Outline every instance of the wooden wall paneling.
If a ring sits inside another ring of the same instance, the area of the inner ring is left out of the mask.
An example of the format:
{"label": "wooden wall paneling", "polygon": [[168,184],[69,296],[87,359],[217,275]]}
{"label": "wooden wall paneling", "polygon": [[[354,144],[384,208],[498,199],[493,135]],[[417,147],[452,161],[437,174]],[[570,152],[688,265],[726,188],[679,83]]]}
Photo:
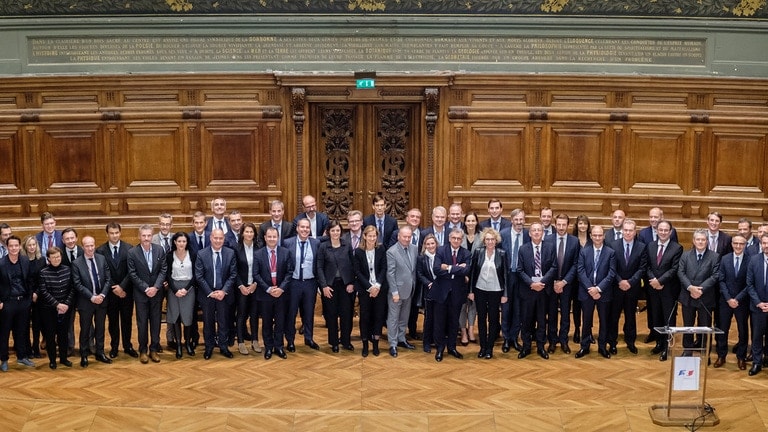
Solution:
{"label": "wooden wall paneling", "polygon": [[459,171],[464,173],[465,182],[470,190],[525,190],[527,183],[526,174],[528,154],[530,149],[525,145],[527,128],[521,124],[508,125],[494,124],[469,124],[464,125],[467,132],[467,143],[464,147],[464,152],[456,156],[455,160],[462,163],[457,167]]}
{"label": "wooden wall paneling", "polygon": [[[28,165],[25,161],[30,160],[32,152],[26,150],[28,146],[27,141],[31,141],[34,146],[34,140],[29,140],[25,133],[26,128],[20,127],[4,127],[0,129],[0,161],[2,161],[3,167],[0,172],[0,211],[4,214],[21,215],[26,204],[15,198],[23,193],[22,182],[24,174]],[[12,195],[14,198],[8,199],[4,198],[3,195]]]}

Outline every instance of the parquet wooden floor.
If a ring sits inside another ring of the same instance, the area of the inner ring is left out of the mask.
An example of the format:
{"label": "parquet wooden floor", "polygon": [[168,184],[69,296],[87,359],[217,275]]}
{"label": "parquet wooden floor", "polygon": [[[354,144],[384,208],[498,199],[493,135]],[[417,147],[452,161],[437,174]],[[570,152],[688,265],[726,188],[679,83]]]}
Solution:
{"label": "parquet wooden floor", "polygon": [[[316,340],[322,344],[319,352],[301,345],[285,360],[275,357],[267,362],[260,353],[227,359],[215,352],[213,359],[204,361],[200,347],[196,357],[178,360],[166,349],[159,364],[144,364],[121,353],[111,366],[94,362],[86,369],[60,367],[50,371],[46,359],[39,359],[34,369],[17,365],[12,354],[8,373],[0,373],[0,430],[7,431],[365,431],[642,431],[680,430],[653,425],[647,407],[664,400],[669,363],[662,363],[650,353],[651,345],[639,344],[639,355],[632,355],[620,344],[618,356],[604,360],[595,352],[580,360],[559,351],[545,361],[535,354],[519,361],[515,353],[503,354],[497,349],[493,360],[477,360],[477,344],[458,348],[466,357],[461,361],[448,356],[439,364],[431,354],[400,349],[399,358],[391,358],[384,349],[380,357],[361,358],[359,340],[355,352],[332,353],[325,341],[325,329],[318,313],[316,324]],[[716,409],[722,423],[708,430],[768,431],[768,371],[752,377],[737,369],[733,354],[723,368],[709,370],[707,399]]]}

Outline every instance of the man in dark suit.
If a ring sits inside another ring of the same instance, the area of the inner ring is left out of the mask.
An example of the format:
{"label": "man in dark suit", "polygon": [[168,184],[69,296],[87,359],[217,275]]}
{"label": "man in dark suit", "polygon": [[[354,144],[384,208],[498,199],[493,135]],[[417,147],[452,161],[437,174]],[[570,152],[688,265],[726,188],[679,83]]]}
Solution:
{"label": "man in dark suit", "polygon": [[411,243],[412,232],[410,227],[405,226],[399,229],[398,241],[387,250],[387,281],[389,286],[388,301],[387,333],[391,356],[397,357],[397,346],[415,350],[415,345],[410,344],[406,339],[405,333],[411,309],[416,282],[416,260],[418,253],[417,247]]}
{"label": "man in dark suit", "polygon": [[[753,234],[752,229],[753,229],[753,225],[751,220],[745,217],[743,217],[738,220],[737,225],[737,232],[743,236],[746,240],[745,251],[757,246],[756,253],[759,253],[759,238]],[[722,253],[721,257],[725,255]]]}
{"label": "man in dark suit", "polygon": [[547,310],[548,298],[553,291],[554,280],[557,276],[557,259],[554,244],[550,242],[543,242],[543,225],[537,221],[530,224],[529,231],[531,241],[520,247],[517,268],[517,275],[519,279],[519,289],[518,294],[521,301],[521,316],[522,326],[521,330],[522,342],[522,348],[517,357],[523,359],[531,353],[532,339],[534,332],[537,344],[537,352],[544,360],[549,358],[545,345],[546,339]]}
{"label": "man in dark suit", "polygon": [[549,236],[555,234],[556,230],[552,223],[553,221],[553,210],[548,207],[542,207],[540,210],[540,221],[543,226],[545,239]]}
{"label": "man in dark suit", "polygon": [[18,363],[30,367],[35,367],[34,363],[27,357],[30,352],[29,343],[29,338],[24,336],[26,330],[29,326],[29,314],[34,289],[30,263],[27,257],[20,254],[21,246],[21,241],[17,236],[11,235],[6,241],[8,254],[0,259],[0,371],[4,372],[8,371],[9,347],[9,337],[12,332]]}
{"label": "man in dark suit", "polygon": [[395,218],[386,213],[387,209],[387,204],[382,195],[376,195],[372,201],[372,206],[374,213],[365,217],[363,221],[363,228],[372,225],[376,227],[379,232],[379,237],[386,248],[390,247],[389,239],[393,236],[391,235],[398,230],[398,224]]}
{"label": "man in dark suit", "polygon": [[41,214],[40,218],[42,226],[42,230],[35,235],[35,237],[39,246],[42,257],[47,257],[46,252],[49,247],[55,246],[63,249],[64,245],[61,231],[56,230],[56,221],[51,212],[45,212]]}
{"label": "man in dark suit", "polygon": [[676,309],[680,291],[680,283],[677,272],[680,259],[683,253],[683,248],[676,242],[672,241],[671,236],[673,228],[669,221],[662,220],[657,223],[656,229],[658,236],[658,240],[646,245],[647,272],[646,276],[649,286],[648,298],[649,310],[653,310],[651,328],[653,338],[656,342],[656,346],[652,350],[652,354],[660,354],[660,361],[667,361],[668,351],[668,342],[666,337],[653,330],[653,327],[662,327],[676,324]]}
{"label": "man in dark suit", "polygon": [[[556,252],[558,273],[553,286],[553,294],[549,296],[548,309],[548,337],[549,343],[548,352],[553,354],[559,341],[562,351],[569,355],[571,351],[569,346],[570,316],[570,303],[572,295],[577,295],[578,288],[576,274],[580,245],[578,240],[575,236],[568,234],[569,219],[568,215],[562,213],[555,216],[555,235],[545,236],[544,241],[553,243]],[[558,311],[560,316],[558,333]]]}
{"label": "man in dark suit", "polygon": [[305,218],[309,220],[311,232],[310,237],[323,241],[327,240],[327,231],[330,220],[327,214],[317,211],[317,205],[316,200],[312,195],[307,195],[302,198],[302,204],[304,211],[295,217],[293,221],[293,229],[295,233],[298,223],[298,221]]}
{"label": "man in dark suit", "polygon": [[269,226],[264,232],[265,246],[254,252],[253,278],[257,285],[257,297],[260,303],[260,312],[262,316],[262,340],[264,344],[264,356],[268,361],[272,356],[273,352],[285,360],[287,356],[283,348],[285,318],[287,314],[288,300],[286,293],[294,269],[295,261],[292,250],[279,246],[277,229]]}
{"label": "man in dark suit", "polygon": [[133,347],[131,341],[132,333],[134,302],[133,288],[129,278],[127,262],[129,250],[132,246],[121,240],[121,225],[114,221],[106,224],[106,230],[109,240],[97,248],[96,252],[106,258],[112,282],[106,301],[107,307],[108,327],[111,347],[108,357],[117,358],[120,340],[122,339],[123,348],[125,353],[135,358],[139,356]]}
{"label": "man in dark suit", "polygon": [[173,218],[170,213],[162,213],[159,218],[158,226],[159,232],[153,235],[152,239],[152,243],[161,246],[166,254],[170,252],[172,248],[172,244],[171,237],[172,239]]}
{"label": "man in dark suit", "polygon": [[719,276],[719,306],[718,311],[720,318],[720,328],[724,333],[715,335],[717,358],[713,366],[717,369],[725,364],[728,351],[728,336],[730,331],[732,318],[735,318],[738,335],[738,341],[735,348],[738,368],[746,371],[746,360],[749,332],[748,322],[749,304],[749,294],[746,289],[746,278],[749,261],[749,255],[745,253],[747,241],[743,234],[735,234],[731,239],[733,252],[725,255],[720,259]]}
{"label": "man in dark suit", "polygon": [[270,211],[271,219],[263,223],[259,226],[258,247],[260,248],[265,246],[265,235],[267,228],[271,227],[275,228],[278,234],[278,242],[281,244],[283,240],[291,237],[296,234],[293,229],[293,224],[284,220],[284,203],[279,200],[273,200],[270,206]]}
{"label": "man in dark suit", "polygon": [[358,248],[362,238],[362,226],[363,215],[361,211],[357,210],[352,210],[347,214],[348,227],[348,231],[342,235],[342,241],[347,244],[349,244],[353,252]]}
{"label": "man in dark suit", "polygon": [[208,238],[213,229],[217,228],[222,230],[226,235],[231,229],[229,222],[225,216],[227,208],[226,200],[220,197],[212,199],[210,206],[213,214],[206,222],[205,230]]}
{"label": "man in dark suit", "polygon": [[435,256],[433,269],[436,279],[430,291],[434,302],[434,342],[436,346],[435,361],[442,361],[444,351],[447,349],[448,353],[460,359],[464,356],[456,350],[456,340],[459,327],[459,315],[461,306],[466,300],[468,293],[466,281],[469,271],[470,252],[461,246],[463,240],[464,232],[460,230],[453,230],[449,235],[449,244],[438,248]]}
{"label": "man in dark suit", "polygon": [[579,351],[574,356],[579,359],[589,353],[592,335],[593,316],[596,308],[598,314],[599,328],[597,342],[599,354],[605,358],[611,358],[607,348],[607,336],[609,324],[610,305],[616,272],[616,260],[614,250],[604,245],[604,228],[599,225],[595,225],[591,227],[590,237],[592,242],[580,250],[577,268],[579,284],[578,295],[582,305],[582,314],[583,332]]}
{"label": "man in dark suit", "polygon": [[449,207],[447,216],[448,220],[446,226],[449,232],[456,228],[466,231],[463,221],[464,213],[462,207],[460,203],[452,203]]}
{"label": "man in dark suit", "polygon": [[232,210],[229,214],[228,218],[231,229],[225,234],[225,241],[224,246],[229,248],[233,250],[237,250],[239,240],[240,232],[242,228],[244,222],[241,214],[239,210]]}
{"label": "man in dark suit", "polygon": [[419,236],[423,238],[430,234],[434,235],[438,246],[441,247],[448,244],[449,231],[445,225],[447,214],[445,207],[441,206],[437,206],[432,209],[431,220],[432,218],[432,225],[422,230]]}
{"label": "man in dark suit", "polygon": [[768,222],[763,222],[757,228],[757,232],[755,240],[752,246],[745,249],[745,253],[751,256],[758,255],[762,253],[761,240],[764,235],[768,234]]}
{"label": "man in dark suit", "polygon": [[768,276],[768,235],[764,235],[760,238],[760,242],[762,249],[762,253],[749,257],[749,264],[746,281],[748,291],[750,298],[750,309],[752,324],[752,351],[753,365],[748,373],[751,377],[761,372],[764,346],[764,337],[768,328]]}
{"label": "man in dark suit", "polygon": [[722,214],[715,211],[710,213],[707,218],[707,248],[721,256],[732,252],[730,235],[720,230],[720,228],[722,221]]}
{"label": "man in dark suit", "polygon": [[[658,241],[657,226],[660,221],[664,219],[663,210],[657,207],[655,207],[649,210],[649,226],[641,230],[638,235],[640,240],[647,245]],[[678,237],[675,229],[673,228],[670,236],[670,240],[678,244]]]}
{"label": "man in dark suit", "polygon": [[[623,236],[623,224],[626,218],[626,215],[624,211],[620,209],[618,209],[613,212],[611,220],[612,224],[612,228],[606,232],[605,236],[607,244],[614,241],[618,241],[622,240]],[[617,260],[620,259],[620,255],[624,252],[614,249],[617,254]]]}
{"label": "man in dark suit", "polygon": [[[712,326],[712,314],[718,297],[719,279],[719,255],[707,247],[707,229],[697,229],[693,235],[694,247],[683,253],[680,259],[678,270],[678,277],[680,281],[681,291],[679,297],[679,301],[682,306],[683,322],[685,326],[699,326],[708,327]],[[683,334],[683,348],[701,348],[703,340],[694,341],[692,334]]]}
{"label": "man in dark suit", "polygon": [[501,232],[512,225],[512,221],[502,216],[503,206],[500,200],[493,198],[488,201],[488,207],[489,218],[479,223],[478,231],[481,231],[486,228],[492,228],[499,232]]}
{"label": "man in dark suit", "polygon": [[[74,228],[68,227],[62,231],[62,240],[64,244],[64,248],[62,248],[62,264],[71,267],[74,260],[83,254],[82,248],[77,244],[78,240],[78,236],[77,232]],[[74,355],[74,346],[75,340],[74,325],[76,309],[73,309],[70,315],[70,320],[68,334],[68,355]]]}
{"label": "man in dark suit", "polygon": [[96,253],[95,239],[90,236],[84,236],[82,242],[84,253],[73,262],[71,269],[73,287],[77,294],[77,301],[80,320],[80,334],[79,341],[81,360],[81,367],[88,367],[89,343],[92,332],[95,337],[95,359],[100,362],[109,364],[113,361],[106,356],[104,351],[105,339],[105,327],[107,311],[107,296],[112,286],[112,281],[106,257]]}
{"label": "man in dark suit", "polygon": [[609,352],[616,355],[619,331],[618,327],[622,312],[624,315],[624,325],[623,330],[625,342],[629,351],[636,355],[638,351],[636,347],[637,332],[636,313],[641,287],[641,282],[645,273],[647,260],[646,245],[636,238],[636,224],[633,220],[625,218],[622,224],[622,239],[606,242],[616,253],[616,276],[613,288],[613,297],[611,301],[611,308],[608,336]]}
{"label": "man in dark suit", "polygon": [[503,339],[502,352],[507,353],[513,347],[520,352],[522,348],[517,339],[522,326],[521,313],[522,300],[519,294],[518,260],[520,246],[530,242],[529,232],[524,229],[525,213],[522,209],[516,208],[511,213],[511,224],[501,230],[501,248],[505,250],[509,260],[509,273],[507,277],[507,291],[509,295],[508,301],[502,304],[502,317],[501,328]]}
{"label": "man in dark suit", "polygon": [[316,277],[318,271],[317,266],[317,259],[320,240],[310,237],[310,220],[301,218],[296,225],[296,236],[283,240],[283,246],[293,252],[295,263],[287,293],[289,304],[285,327],[285,334],[288,352],[295,352],[296,316],[300,312],[305,345],[318,351],[319,346],[314,340],[313,336],[314,322],[314,312],[317,298],[318,284]]}
{"label": "man in dark suit", "polygon": [[188,233],[189,242],[188,249],[191,254],[193,262],[198,252],[208,246],[210,242],[209,238],[211,233],[206,232],[206,218],[204,212],[198,211],[194,213],[192,218],[193,230]]}
{"label": "man in dark suit", "polygon": [[211,356],[217,340],[221,354],[231,359],[233,355],[228,348],[228,343],[232,318],[231,313],[235,298],[234,288],[237,277],[237,269],[234,250],[224,247],[224,232],[215,227],[210,236],[210,245],[198,253],[195,262],[194,278],[197,285],[201,305],[203,312],[203,330],[205,345],[204,357],[207,361]]}
{"label": "man in dark suit", "polygon": [[159,353],[160,347],[161,307],[163,299],[163,283],[166,279],[167,265],[165,254],[162,247],[151,243],[153,229],[151,225],[146,224],[139,227],[140,244],[130,250],[127,261],[129,278],[133,284],[140,357],[141,363],[146,364],[150,359],[156,363],[160,361]]}

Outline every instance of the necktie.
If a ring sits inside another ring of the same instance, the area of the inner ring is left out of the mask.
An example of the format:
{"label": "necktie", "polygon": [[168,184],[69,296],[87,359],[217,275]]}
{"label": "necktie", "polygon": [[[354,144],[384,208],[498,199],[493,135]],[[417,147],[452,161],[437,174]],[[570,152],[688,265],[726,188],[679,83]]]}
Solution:
{"label": "necktie", "polygon": [[276,273],[277,269],[276,264],[276,253],[274,249],[269,252],[271,252],[270,259],[270,271],[272,275],[272,285],[275,286],[277,285],[277,277]]}
{"label": "necktie", "polygon": [[625,262],[628,266],[629,265],[630,253],[630,246],[627,242],[624,256],[625,260]]}
{"label": "necktie", "polygon": [[117,246],[113,246],[113,252],[112,257],[115,262],[117,260],[118,252],[118,248]]}
{"label": "necktie", "polygon": [[436,238],[439,246],[442,246],[443,244],[443,237],[442,232],[435,232]]}
{"label": "necktie", "polygon": [[512,252],[512,270],[516,272],[517,270],[518,253],[519,249],[519,234],[515,234],[515,240]]}
{"label": "necktie", "polygon": [[219,230],[223,230],[223,223],[220,219],[218,222],[217,220],[218,228]]}
{"label": "necktie", "polygon": [[198,247],[199,249],[203,249],[204,247],[203,237],[202,235],[198,235],[197,238]]}
{"label": "necktie", "polygon": [[169,252],[171,248],[170,244],[169,239],[168,237],[164,237],[164,249],[166,253]]}
{"label": "necktie", "polygon": [[621,237],[621,231],[615,231],[615,240],[619,240]]}
{"label": "necktie", "polygon": [[410,271],[412,268],[411,258],[409,252],[408,247],[403,247],[406,258],[406,262],[409,269]]}
{"label": "necktie", "polygon": [[152,272],[152,259],[151,248],[150,251],[145,251],[144,253],[148,268],[150,273]]}
{"label": "necktie", "polygon": [[278,243],[279,243],[281,239],[281,235],[280,224],[278,223],[276,223],[272,226],[277,230],[278,236]]}
{"label": "necktie", "polygon": [[379,219],[378,222],[378,227],[379,235],[382,236],[383,236],[383,220]]}
{"label": "necktie", "polygon": [[92,280],[93,290],[94,295],[98,294],[99,279],[97,269],[95,263],[94,258],[89,258],[90,267]]}
{"label": "necktie", "polygon": [[595,249],[594,262],[593,282],[596,286],[597,282],[597,273],[601,251],[600,249]]}
{"label": "necktie", "polygon": [[305,256],[305,251],[306,241],[301,241],[300,244],[300,252],[299,273],[299,279],[303,281],[303,271]]}
{"label": "necktie", "polygon": [[75,258],[76,259],[75,255],[74,250],[70,250],[70,263],[74,262]]}
{"label": "necktie", "polygon": [[766,259],[764,265],[764,288],[768,286],[768,259]]}
{"label": "necktie", "polygon": [[457,263],[457,252],[454,250],[452,253],[452,265],[454,265],[454,267]]}
{"label": "necktie", "polygon": [[541,276],[541,258],[540,249],[538,245],[536,247],[534,259],[534,276],[539,277]]}
{"label": "necktie", "polygon": [[560,237],[560,242],[558,246],[557,262],[558,264],[558,279],[562,279],[563,266],[564,262],[564,255],[565,239],[564,237]]}
{"label": "necktie", "polygon": [[48,235],[48,241],[47,248],[52,248],[53,246],[53,237],[52,235]]}
{"label": "necktie", "polygon": [[359,244],[359,237],[356,235],[352,235],[352,248],[354,249],[358,248]]}
{"label": "necktie", "polygon": [[413,232],[412,239],[412,244],[414,245],[418,245],[418,242],[419,234],[418,230],[414,230]]}
{"label": "necktie", "polygon": [[0,245],[0,258],[5,257],[3,256],[7,255],[7,251],[5,247],[2,245]]}
{"label": "necktie", "polygon": [[657,266],[661,264],[664,249],[664,245],[662,244],[659,245],[659,250],[657,256]]}
{"label": "necktie", "polygon": [[712,235],[710,235],[709,249],[713,251],[716,251],[716,236]]}
{"label": "necktie", "polygon": [[493,229],[497,231],[499,230],[499,223],[498,221],[494,221],[493,224]]}
{"label": "necktie", "polygon": [[697,263],[700,263],[702,259],[702,254],[698,253],[700,254],[697,254]]}
{"label": "necktie", "polygon": [[741,257],[737,256],[735,258],[735,264],[734,266],[735,274],[738,274],[739,268],[739,262],[740,258]]}
{"label": "necktie", "polygon": [[657,232],[656,229],[653,229],[652,232],[653,236],[653,240],[654,242],[658,240]]}
{"label": "necktie", "polygon": [[214,283],[214,289],[221,289],[222,273],[222,266],[221,253],[216,251],[215,267],[214,278],[215,278]]}

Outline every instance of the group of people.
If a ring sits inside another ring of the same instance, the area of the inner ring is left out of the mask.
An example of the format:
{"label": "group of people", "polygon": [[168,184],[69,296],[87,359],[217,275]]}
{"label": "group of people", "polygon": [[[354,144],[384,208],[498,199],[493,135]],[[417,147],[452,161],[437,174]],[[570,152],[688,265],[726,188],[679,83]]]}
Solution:
{"label": "group of people", "polygon": [[[380,341],[385,334],[389,356],[398,357],[398,349],[416,349],[414,342],[421,337],[423,350],[440,362],[445,354],[463,359],[456,344],[479,343],[478,358],[492,359],[499,338],[504,354],[514,348],[521,359],[535,352],[545,360],[558,349],[570,355],[570,340],[577,344],[576,359],[588,355],[593,344],[605,359],[618,352],[619,324],[624,315],[623,338],[628,351],[637,355],[637,300],[646,298],[649,335],[644,342],[656,342],[652,350],[663,362],[668,356],[667,338],[653,328],[675,324],[679,304],[684,325],[714,325],[725,331],[716,337],[717,367],[725,365],[731,321],[737,322],[738,342],[734,348],[740,370],[752,356],[751,376],[761,371],[768,314],[768,224],[761,225],[753,237],[751,221],[741,218],[734,236],[720,230],[722,215],[710,212],[706,227],[693,232],[693,247],[686,251],[677,241],[677,233],[658,207],[649,211],[649,227],[640,228],[619,209],[612,214],[612,227],[592,226],[585,214],[572,219],[545,207],[527,229],[525,211],[515,208],[506,219],[499,199],[488,201],[488,218],[481,221],[475,212],[465,212],[459,203],[432,208],[430,226],[421,227],[421,210],[409,209],[403,227],[387,211],[387,202],[379,195],[372,200],[372,215],[354,209],[347,214],[347,230],[318,210],[314,196],[303,197],[303,211],[291,221],[285,219],[283,202],[271,202],[270,219],[256,227],[235,210],[228,212],[224,198],[211,201],[212,216],[196,211],[191,232],[173,231],[173,215],[161,214],[158,226],[141,225],[138,246],[122,241],[120,223],[106,224],[107,242],[97,247],[91,235],[79,242],[75,229],[56,230],[56,220],[50,212],[41,215],[42,231],[21,241],[6,223],[0,226],[0,370],[8,371],[9,335],[12,331],[18,363],[30,367],[44,345],[51,367],[72,366],[75,309],[78,313],[80,366],[87,367],[91,353],[98,362],[109,363],[122,351],[144,363],[159,362],[162,309],[166,305],[167,339],[177,358],[194,355],[199,341],[198,308],[202,311],[204,359],[210,359],[216,347],[223,356],[232,358],[231,345],[244,355],[263,352],[265,359],[295,351],[298,332],[309,349],[320,349],[314,334],[314,311],[319,293],[331,352],[355,351],[351,338],[357,302],[362,356],[381,354]],[[684,348],[699,348],[703,341],[685,337]],[[132,346],[132,326],[138,330],[138,351]],[[419,338],[418,324],[421,313],[425,314]],[[111,337],[108,352],[105,347],[105,332]],[[597,312],[597,339],[592,327]]]}

